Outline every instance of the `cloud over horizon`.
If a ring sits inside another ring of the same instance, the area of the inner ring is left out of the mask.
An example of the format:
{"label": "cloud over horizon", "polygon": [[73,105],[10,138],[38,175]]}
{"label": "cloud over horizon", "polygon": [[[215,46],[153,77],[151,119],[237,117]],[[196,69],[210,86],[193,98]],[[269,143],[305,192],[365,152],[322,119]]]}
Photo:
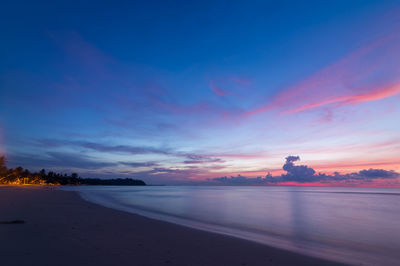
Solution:
{"label": "cloud over horizon", "polygon": [[208,180],[210,181],[222,184],[243,185],[279,184],[284,183],[316,183],[345,182],[371,182],[375,180],[390,179],[394,179],[400,177],[400,174],[392,170],[376,169],[370,168],[347,174],[341,174],[336,171],[333,175],[329,175],[322,173],[318,173],[312,168],[305,165],[294,165],[294,162],[301,160],[299,156],[288,156],[285,163],[282,168],[286,171],[286,174],[282,174],[279,176],[272,176],[269,172],[264,178],[260,177],[246,177],[241,175],[228,177],[227,176],[212,178]]}

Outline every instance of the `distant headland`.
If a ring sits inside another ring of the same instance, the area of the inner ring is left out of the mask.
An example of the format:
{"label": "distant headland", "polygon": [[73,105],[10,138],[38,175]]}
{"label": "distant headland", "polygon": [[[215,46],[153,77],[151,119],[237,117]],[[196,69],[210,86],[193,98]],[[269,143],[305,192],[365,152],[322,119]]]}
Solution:
{"label": "distant headland", "polygon": [[0,156],[0,185],[98,185],[131,186],[143,186],[147,184],[144,181],[135,179],[128,178],[122,179],[123,178],[111,179],[87,178],[79,177],[77,173],[73,173],[70,175],[57,173],[52,171],[46,172],[44,168],[39,172],[32,173],[28,169],[24,169],[21,167],[12,168],[8,169],[5,164],[6,160],[4,156]]}

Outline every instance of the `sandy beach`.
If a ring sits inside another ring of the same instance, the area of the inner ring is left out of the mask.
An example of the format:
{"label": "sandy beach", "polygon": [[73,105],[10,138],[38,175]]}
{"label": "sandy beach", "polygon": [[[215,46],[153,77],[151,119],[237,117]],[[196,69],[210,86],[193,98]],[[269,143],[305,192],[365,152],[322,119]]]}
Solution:
{"label": "sandy beach", "polygon": [[[228,236],[215,234],[160,221],[149,219],[141,216],[110,209],[87,202],[80,198],[77,193],[59,190],[55,187],[38,187],[34,186],[18,187],[5,187],[0,187],[0,245],[1,265],[133,265],[339,265],[339,264],[286,251]],[[7,223],[20,220],[25,223]]]}

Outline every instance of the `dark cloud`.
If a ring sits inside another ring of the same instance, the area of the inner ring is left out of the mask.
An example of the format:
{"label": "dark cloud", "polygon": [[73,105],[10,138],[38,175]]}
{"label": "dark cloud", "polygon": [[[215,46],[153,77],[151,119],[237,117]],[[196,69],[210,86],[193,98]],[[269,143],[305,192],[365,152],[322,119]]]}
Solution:
{"label": "dark cloud", "polygon": [[[200,157],[197,159],[187,160],[183,162],[186,164],[197,164],[214,163],[223,163],[226,161],[219,158],[201,157]],[[193,157],[192,155],[191,157]]]}
{"label": "dark cloud", "polygon": [[134,154],[134,155],[139,154],[163,154],[167,155],[174,154],[174,152],[167,148],[159,148],[144,146],[119,145],[108,145],[99,143],[83,141],[56,140],[46,139],[40,139],[36,141],[38,145],[43,145],[49,147],[74,146],[84,148],[101,152],[108,152],[113,153],[111,152]]}
{"label": "dark cloud", "polygon": [[96,160],[88,156],[82,154],[72,153],[51,152],[47,152],[44,156],[38,156],[29,154],[17,155],[13,155],[9,156],[8,161],[10,166],[13,167],[21,165],[26,168],[36,170],[40,168],[51,169],[69,168],[84,169],[97,169],[118,165],[115,163],[105,162]]}
{"label": "dark cloud", "polygon": [[400,176],[400,174],[392,170],[388,171],[389,170],[379,169],[375,169],[369,168],[371,169],[362,170],[358,172],[342,175],[336,172],[333,176],[329,176],[341,180],[351,179],[358,180],[356,179],[362,180],[383,179],[391,179],[396,178]]}
{"label": "dark cloud", "polygon": [[304,183],[323,182],[341,181],[350,182],[370,182],[379,179],[392,179],[400,177],[400,174],[391,170],[390,171],[382,169],[368,169],[357,172],[346,174],[341,174],[337,172],[331,175],[320,173],[317,174],[314,169],[304,165],[294,165],[294,162],[300,160],[300,156],[288,156],[284,165],[283,168],[287,173],[279,176],[272,176],[271,174],[267,174],[265,178],[259,177],[246,177],[239,175],[235,177],[234,176],[228,177],[220,177],[209,179],[211,181],[224,184],[248,185],[257,184],[270,184],[290,182]]}
{"label": "dark cloud", "polygon": [[283,171],[284,169],[287,173],[286,175],[282,175],[282,177],[289,179],[294,179],[303,180],[301,179],[308,180],[316,175],[315,174],[315,170],[305,165],[301,165],[297,166],[294,165],[294,162],[300,160],[300,156],[289,156],[287,157],[286,158],[286,162],[283,166]]}
{"label": "dark cloud", "polygon": [[[194,164],[217,163],[224,163],[225,161],[219,158],[212,157],[190,153],[185,153],[181,152],[168,148],[162,148],[143,146],[119,145],[108,145],[99,143],[83,141],[55,140],[47,139],[40,139],[35,141],[37,145],[49,147],[54,148],[66,146],[72,146],[92,150],[99,152],[110,153],[123,153],[135,155],[142,154],[154,154],[169,155],[186,158],[187,160],[183,161],[184,164]],[[135,163],[130,164],[133,167],[139,167],[139,164]],[[145,166],[157,166],[155,165],[142,165]],[[121,164],[124,164],[122,161]],[[125,164],[129,165],[129,163]]]}
{"label": "dark cloud", "polygon": [[168,149],[163,149],[151,147],[140,146],[118,145],[105,145],[97,143],[87,142],[80,142],[75,144],[85,148],[94,150],[102,152],[117,152],[133,154],[147,154],[151,153],[160,154],[171,154],[171,151]]}
{"label": "dark cloud", "polygon": [[154,162],[119,162],[120,164],[128,166],[135,168],[142,167],[153,167],[158,166],[158,164]]}
{"label": "dark cloud", "polygon": [[143,146],[121,145],[109,145],[100,143],[84,141],[55,140],[49,139],[36,139],[36,144],[40,146],[53,147],[74,146],[92,150],[100,152],[115,153],[124,153],[136,155],[137,154],[155,154],[172,155],[180,157],[185,157],[191,160],[205,160],[209,157],[188,153],[184,153],[165,147],[155,147]]}
{"label": "dark cloud", "polygon": [[359,174],[360,177],[369,178],[395,178],[399,176],[399,174],[392,170],[393,171],[388,171],[381,169],[374,169],[370,168],[372,169],[364,170],[360,171]]}
{"label": "dark cloud", "polygon": [[257,177],[253,178],[239,175],[238,176],[234,176],[228,177],[227,176],[214,178],[210,180],[215,181],[223,184],[240,185],[253,185],[266,184],[266,179],[261,177]]}
{"label": "dark cloud", "polygon": [[196,154],[180,154],[180,155],[185,157],[189,160],[185,160],[184,163],[187,164],[197,164],[214,163],[222,163],[226,162],[226,161],[219,158],[202,155]]}

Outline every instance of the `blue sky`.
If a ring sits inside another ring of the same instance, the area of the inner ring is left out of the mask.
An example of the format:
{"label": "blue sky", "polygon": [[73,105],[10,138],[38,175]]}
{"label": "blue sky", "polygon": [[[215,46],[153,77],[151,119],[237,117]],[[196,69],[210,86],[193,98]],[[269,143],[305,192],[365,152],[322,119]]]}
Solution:
{"label": "blue sky", "polygon": [[399,4],[395,1],[211,1],[193,2],[189,1],[103,2],[49,2],[11,1],[5,3],[0,18],[3,40],[0,44],[0,151],[6,155],[11,166],[22,165],[33,170],[44,168],[67,172],[75,171],[84,176],[109,177],[140,177],[151,183],[174,183],[194,181],[227,175],[264,176],[268,171],[280,175],[285,156],[300,155],[303,161],[322,172],[350,172],[372,167],[400,171],[398,108],[399,94]]}

